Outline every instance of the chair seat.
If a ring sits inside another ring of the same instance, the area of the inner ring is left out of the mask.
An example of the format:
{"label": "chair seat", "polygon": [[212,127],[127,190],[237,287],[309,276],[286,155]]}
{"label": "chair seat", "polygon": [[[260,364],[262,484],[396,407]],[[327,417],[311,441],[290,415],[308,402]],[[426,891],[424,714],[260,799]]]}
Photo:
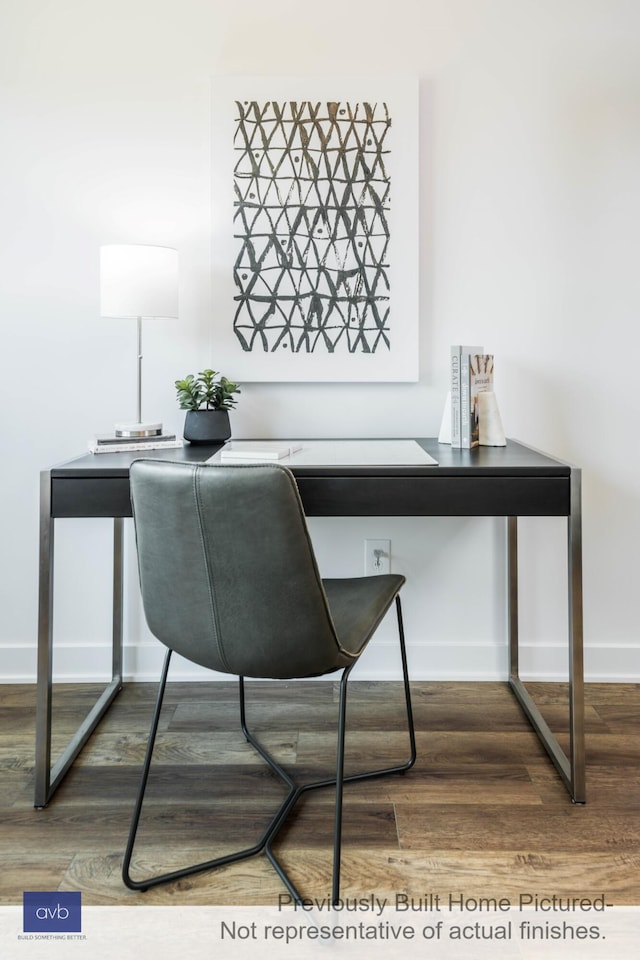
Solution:
{"label": "chair seat", "polygon": [[353,656],[358,656],[366,645],[404,583],[405,577],[398,574],[387,574],[360,578],[326,579],[322,581],[328,600],[331,614],[339,642],[343,649]]}

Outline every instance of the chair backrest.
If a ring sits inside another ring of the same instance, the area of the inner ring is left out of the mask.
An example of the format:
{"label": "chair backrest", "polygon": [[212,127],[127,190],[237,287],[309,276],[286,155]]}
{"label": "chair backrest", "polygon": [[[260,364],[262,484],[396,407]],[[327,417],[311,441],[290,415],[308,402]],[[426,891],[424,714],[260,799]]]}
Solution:
{"label": "chair backrest", "polygon": [[141,589],[145,614],[151,632],[167,646],[192,661],[218,671],[250,677],[283,679],[319,675],[350,659],[342,656],[313,552],[296,483],[290,471],[277,464],[218,465],[142,460],[132,463],[130,477]]}

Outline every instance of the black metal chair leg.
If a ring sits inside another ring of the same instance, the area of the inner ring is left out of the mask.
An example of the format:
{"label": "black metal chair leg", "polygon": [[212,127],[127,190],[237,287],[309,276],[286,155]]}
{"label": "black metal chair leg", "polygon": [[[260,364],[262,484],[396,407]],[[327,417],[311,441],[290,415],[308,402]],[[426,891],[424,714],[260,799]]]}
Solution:
{"label": "black metal chair leg", "polygon": [[146,751],[142,774],[124,858],[122,875],[124,883],[131,889],[147,890],[147,886],[141,886],[130,878],[130,864],[138,828],[156,738],[172,653],[172,650],[168,649],[165,657]]}
{"label": "black metal chair leg", "polygon": [[[287,795],[276,811],[265,832],[258,842],[250,847],[234,853],[212,859],[184,868],[139,880],[132,880],[130,873],[130,866],[142,809],[165,690],[172,651],[168,650],[164,664],[144,762],[142,775],[123,863],[122,877],[126,886],[133,890],[144,891],[153,886],[174,881],[228,864],[250,858],[263,851],[275,825],[281,825],[285,818],[284,812],[290,810],[297,797],[298,789],[289,776],[259,743],[245,727],[247,739],[289,789]],[[241,683],[242,704],[240,716],[244,716],[244,691]]]}
{"label": "black metal chair leg", "polygon": [[344,772],[345,735],[347,689],[348,677],[353,667],[349,667],[343,672],[340,683],[340,690],[336,760],[336,783],[334,831],[334,846],[332,892],[332,904],[337,905],[339,898],[341,863],[342,819]]}
{"label": "black metal chair leg", "polygon": [[402,668],[408,731],[410,742],[410,757],[404,770],[399,772],[404,773],[414,765],[417,755],[414,724],[406,648],[401,601],[398,594],[395,599]]}
{"label": "black metal chair leg", "polygon": [[302,902],[302,896],[274,853],[272,845],[303,793],[325,787],[336,787],[333,848],[332,904],[336,904],[339,899],[341,872],[343,784],[384,776],[393,773],[404,773],[413,766],[416,758],[416,744],[401,606],[399,595],[396,604],[410,754],[406,761],[398,765],[346,776],[344,770],[348,678],[354,666],[347,667],[341,674],[335,777],[298,786],[290,776],[259,742],[249,729],[246,718],[244,677],[239,677],[240,725],[245,738],[287,787],[287,794],[275,813],[263,835],[257,843],[246,849],[181,869],[136,881],[131,878],[130,867],[144,799],[165,691],[172,651],[168,650],[166,654],[147,746],[141,779],[123,864],[123,881],[130,889],[143,891],[151,887],[252,857],[264,852],[296,903]]}
{"label": "black metal chair leg", "polygon": [[362,773],[344,776],[344,752],[346,729],[346,708],[347,684],[352,667],[347,668],[341,676],[340,687],[338,742],[336,764],[336,777],[301,785],[281,821],[272,832],[265,847],[265,853],[285,884],[295,902],[302,902],[302,897],[273,852],[271,845],[300,796],[307,791],[336,786],[336,808],[334,824],[334,856],[332,886],[332,904],[339,900],[341,865],[342,827],[342,801],[344,784],[385,776],[394,773],[404,774],[414,765],[416,758],[416,743],[401,602],[397,595],[396,603],[399,643],[401,656],[407,725],[410,745],[410,753],[408,759],[401,764]]}
{"label": "black metal chair leg", "polygon": [[[416,744],[411,696],[404,634],[400,598],[396,597],[396,601],[399,635],[399,640],[403,674],[403,682],[407,723],[410,746],[409,758],[401,764],[346,776],[345,775],[343,783],[349,783],[376,778],[395,773],[405,773],[414,765],[416,758]],[[336,785],[336,778],[330,778],[325,780],[313,782],[302,786],[299,792]]]}

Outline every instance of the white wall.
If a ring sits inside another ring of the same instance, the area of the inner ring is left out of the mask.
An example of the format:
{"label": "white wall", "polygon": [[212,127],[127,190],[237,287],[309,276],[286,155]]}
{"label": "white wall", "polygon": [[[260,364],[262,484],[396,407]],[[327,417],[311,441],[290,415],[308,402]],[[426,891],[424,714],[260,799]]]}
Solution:
{"label": "white wall", "polygon": [[[636,425],[639,296],[638,227],[640,220],[640,4],[630,0],[303,0],[178,0],[21,0],[0,9],[0,356],[1,516],[0,680],[34,679],[37,608],[37,471],[83,451],[88,437],[134,412],[134,334],[128,324],[98,319],[97,259],[102,242],[146,242],[176,245],[181,255],[181,321],[149,325],[145,337],[145,411],[179,431],[183,417],[174,404],[173,379],[215,361],[209,334],[229,318],[212,316],[209,277],[209,83],[212,74],[412,73],[420,78],[420,333],[420,383],[411,385],[247,384],[234,423],[235,435],[432,436],[438,429],[446,387],[449,343],[481,342],[497,356],[497,390],[507,433],[584,467],[585,627],[587,679],[640,679],[635,558],[640,519]],[[324,573],[361,574],[364,537],[391,537],[395,567],[408,575],[404,601],[415,677],[502,678],[505,669],[504,530],[501,520],[373,519],[311,521]],[[95,676],[108,669],[108,522],[69,521],[57,524],[56,672],[59,677]],[[564,522],[523,522],[523,632],[526,671],[535,676],[562,676],[565,667]],[[128,547],[127,672],[141,678],[154,671],[158,655],[141,620],[130,541]],[[385,625],[369,666],[374,676],[393,670],[392,631]]]}

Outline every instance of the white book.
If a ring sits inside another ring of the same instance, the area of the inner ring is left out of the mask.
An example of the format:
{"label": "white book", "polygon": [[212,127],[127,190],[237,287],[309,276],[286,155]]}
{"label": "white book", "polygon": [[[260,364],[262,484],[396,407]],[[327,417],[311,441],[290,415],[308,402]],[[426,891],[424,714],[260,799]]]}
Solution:
{"label": "white book", "polygon": [[151,439],[145,442],[128,442],[124,439],[122,443],[102,444],[98,443],[94,440],[90,441],[88,446],[89,452],[96,454],[103,454],[138,451],[161,449],[170,449],[181,448],[183,445],[183,440],[179,439],[159,441]]}
{"label": "white book", "polygon": [[469,404],[468,389],[468,354],[481,354],[484,349],[480,346],[453,345],[450,349],[451,372],[450,377],[451,399],[451,444],[455,449],[465,445],[462,440],[463,426],[465,422],[465,415],[464,408]]}
{"label": "white book", "polygon": [[97,435],[89,441],[90,445],[101,446],[111,446],[125,444],[139,444],[152,442],[156,443],[165,442],[171,440],[176,440],[176,434],[165,434],[148,436],[132,437],[124,437],[108,434],[110,435]]}
{"label": "white book", "polygon": [[274,462],[288,457],[301,448],[299,444],[284,443],[277,441],[231,441],[220,451],[220,462]]}

